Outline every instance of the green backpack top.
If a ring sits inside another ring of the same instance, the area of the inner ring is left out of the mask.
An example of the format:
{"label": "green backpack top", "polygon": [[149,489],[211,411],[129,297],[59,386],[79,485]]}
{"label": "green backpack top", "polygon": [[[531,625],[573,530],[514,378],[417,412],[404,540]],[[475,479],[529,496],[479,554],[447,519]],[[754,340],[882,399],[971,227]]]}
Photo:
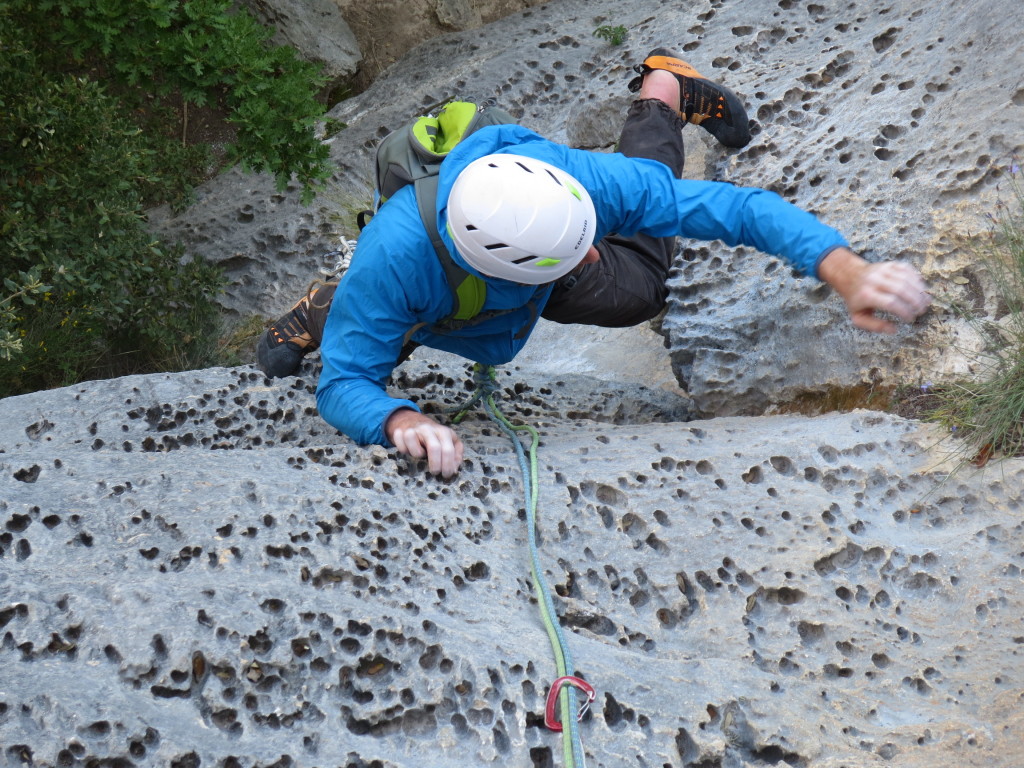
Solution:
{"label": "green backpack top", "polygon": [[[453,299],[453,312],[434,326],[434,330],[442,332],[476,323],[505,312],[481,313],[486,297],[486,283],[455,263],[442,241],[436,225],[436,207],[439,169],[442,161],[458,142],[475,131],[486,126],[515,123],[511,116],[489,100],[478,104],[473,102],[455,101],[445,104],[436,116],[419,117],[389,134],[379,144],[376,154],[375,212],[400,189],[409,184],[414,185],[420,215],[445,274]],[[362,211],[357,218],[360,230],[364,228],[373,211]],[[425,324],[412,328],[407,337]]]}

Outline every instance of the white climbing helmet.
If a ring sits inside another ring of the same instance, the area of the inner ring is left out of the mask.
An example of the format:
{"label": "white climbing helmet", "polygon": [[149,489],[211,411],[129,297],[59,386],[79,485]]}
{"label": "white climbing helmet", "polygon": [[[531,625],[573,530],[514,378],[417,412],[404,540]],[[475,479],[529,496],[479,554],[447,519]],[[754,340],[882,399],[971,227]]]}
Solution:
{"label": "white climbing helmet", "polygon": [[472,267],[486,275],[525,284],[537,285],[553,281],[567,274],[579,264],[593,243],[596,224],[595,208],[589,195],[580,183],[569,174],[543,161],[515,154],[491,154],[473,161],[458,175],[448,199],[448,221],[450,233],[458,251]]}

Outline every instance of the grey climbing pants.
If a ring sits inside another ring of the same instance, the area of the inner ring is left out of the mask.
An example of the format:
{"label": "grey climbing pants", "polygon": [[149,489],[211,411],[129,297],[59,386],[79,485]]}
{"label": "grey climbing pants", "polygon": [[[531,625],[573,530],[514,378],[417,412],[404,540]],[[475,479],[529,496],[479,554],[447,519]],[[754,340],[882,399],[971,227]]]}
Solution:
{"label": "grey climbing pants", "polygon": [[[676,238],[657,238],[639,234],[629,238],[611,234],[595,244],[600,256],[599,262],[583,265],[557,282],[541,316],[554,322],[614,327],[633,326],[656,316],[664,306],[667,296],[666,280],[672,265],[676,242]],[[626,156],[653,159],[667,165],[676,177],[681,177],[684,163],[684,150],[682,136],[683,121],[675,111],[659,100],[643,99],[631,104],[619,141],[619,151]],[[332,283],[318,288],[311,298],[307,327],[316,343],[320,344],[336,284]],[[411,350],[403,350],[403,360]]]}

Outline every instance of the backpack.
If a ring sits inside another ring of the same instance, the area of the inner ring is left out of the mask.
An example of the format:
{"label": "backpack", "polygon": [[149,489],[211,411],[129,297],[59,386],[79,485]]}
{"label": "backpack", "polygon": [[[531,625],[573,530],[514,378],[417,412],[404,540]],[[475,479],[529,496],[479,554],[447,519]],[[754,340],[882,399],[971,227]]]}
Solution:
{"label": "backpack", "polygon": [[[384,137],[376,150],[374,210],[359,212],[357,221],[361,232],[375,212],[400,189],[409,184],[414,185],[420,216],[446,277],[453,300],[453,312],[433,326],[432,330],[443,332],[475,324],[507,311],[481,313],[486,297],[486,282],[456,264],[441,239],[436,222],[436,210],[438,178],[441,162],[458,142],[475,131],[486,126],[515,123],[514,119],[491,100],[481,102],[453,101],[444,105],[436,116],[419,117]],[[406,338],[421,327],[424,323],[413,328]],[[532,327],[532,319],[523,330]]]}

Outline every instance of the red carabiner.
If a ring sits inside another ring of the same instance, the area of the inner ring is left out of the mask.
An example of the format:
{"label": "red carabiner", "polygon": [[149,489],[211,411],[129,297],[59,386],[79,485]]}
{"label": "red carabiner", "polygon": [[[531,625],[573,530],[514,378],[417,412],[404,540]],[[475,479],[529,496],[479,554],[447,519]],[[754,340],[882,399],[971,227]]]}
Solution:
{"label": "red carabiner", "polygon": [[573,676],[565,676],[555,680],[548,694],[545,712],[545,724],[549,729],[559,732],[563,730],[562,723],[556,719],[556,708],[557,700],[563,686],[567,684],[577,688],[584,692],[587,698],[578,714],[578,720],[582,720],[591,703],[596,699],[595,689],[583,679]]}

